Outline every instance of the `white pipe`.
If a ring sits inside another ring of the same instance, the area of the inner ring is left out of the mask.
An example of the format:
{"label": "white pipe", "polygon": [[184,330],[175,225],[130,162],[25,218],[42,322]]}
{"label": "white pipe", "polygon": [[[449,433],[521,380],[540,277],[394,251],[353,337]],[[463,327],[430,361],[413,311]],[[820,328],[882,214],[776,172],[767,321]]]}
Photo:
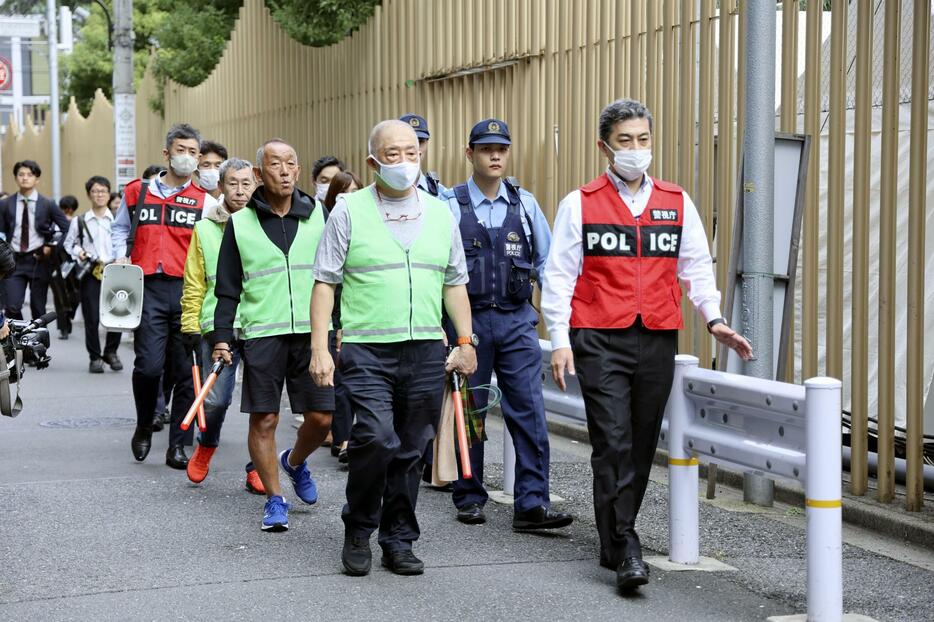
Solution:
{"label": "white pipe", "polygon": [[57,35],[57,13],[55,0],[47,0],[47,32],[49,48],[50,94],[50,119],[46,126],[47,131],[51,132],[52,170],[52,195],[56,201],[61,198],[61,134],[59,88]]}
{"label": "white pipe", "polygon": [[687,372],[697,368],[700,362],[696,357],[685,355],[676,355],[674,380],[666,409],[669,425],[669,561],[682,564],[697,564],[699,560],[699,501],[698,497],[699,475],[698,460],[686,450],[684,435],[694,416],[694,409],[685,394],[683,378]]}
{"label": "white pipe", "polygon": [[805,409],[807,442],[805,483],[807,528],[807,621],[812,622],[841,622],[843,615],[842,600],[842,467],[840,458],[842,443],[840,421],[842,384],[839,380],[820,377],[805,381],[806,395]]}

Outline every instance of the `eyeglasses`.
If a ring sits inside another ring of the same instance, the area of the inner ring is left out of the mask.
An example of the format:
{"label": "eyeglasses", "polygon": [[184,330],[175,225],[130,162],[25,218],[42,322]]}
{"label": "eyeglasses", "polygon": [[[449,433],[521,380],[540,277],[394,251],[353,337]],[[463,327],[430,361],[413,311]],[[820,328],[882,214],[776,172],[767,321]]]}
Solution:
{"label": "eyeglasses", "polygon": [[89,194],[105,195],[109,195],[110,191],[106,189],[94,189],[96,190],[91,190]]}

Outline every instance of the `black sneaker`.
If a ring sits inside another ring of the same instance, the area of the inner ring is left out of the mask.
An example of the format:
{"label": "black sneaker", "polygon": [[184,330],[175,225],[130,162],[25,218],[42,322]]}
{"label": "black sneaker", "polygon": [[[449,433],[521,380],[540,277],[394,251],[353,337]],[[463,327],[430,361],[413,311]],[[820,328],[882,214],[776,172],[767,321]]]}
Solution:
{"label": "black sneaker", "polygon": [[342,563],[346,574],[353,576],[365,576],[370,572],[372,555],[370,545],[369,538],[356,536],[345,536],[344,546],[342,552]]}
{"label": "black sneaker", "polygon": [[114,371],[120,371],[123,369],[123,365],[116,353],[105,353],[103,356],[103,361]]}
{"label": "black sneaker", "polygon": [[424,570],[424,563],[414,555],[411,550],[398,550],[392,551],[384,552],[381,562],[383,567],[388,569],[395,574],[404,576],[419,575],[423,574]]}
{"label": "black sneaker", "polygon": [[103,361],[100,359],[95,359],[90,361],[89,366],[89,373],[95,374],[104,373]]}

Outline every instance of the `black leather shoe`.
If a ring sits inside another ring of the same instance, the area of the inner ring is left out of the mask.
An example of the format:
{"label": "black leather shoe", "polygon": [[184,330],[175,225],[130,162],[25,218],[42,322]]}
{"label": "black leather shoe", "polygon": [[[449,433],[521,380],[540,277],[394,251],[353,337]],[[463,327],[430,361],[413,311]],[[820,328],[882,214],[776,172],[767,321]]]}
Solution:
{"label": "black leather shoe", "polygon": [[187,468],[188,462],[189,460],[182,446],[173,446],[168,448],[166,455],[166,464],[173,469],[184,470]]}
{"label": "black leather shoe", "polygon": [[95,374],[104,373],[103,361],[100,359],[95,359],[90,361],[89,366],[89,373]]}
{"label": "black leather shoe", "polygon": [[365,576],[370,572],[372,556],[370,545],[369,538],[353,536],[345,536],[341,559],[346,574],[352,576]]}
{"label": "black leather shoe", "polygon": [[482,524],[486,522],[486,518],[481,505],[474,503],[458,509],[457,514],[457,519],[460,523],[471,525]]}
{"label": "black leather shoe", "polygon": [[135,459],[140,462],[146,459],[151,447],[151,440],[152,430],[137,426],[131,441],[131,448]]}
{"label": "black leather shoe", "polygon": [[513,522],[513,529],[519,531],[540,530],[561,528],[569,525],[573,522],[573,518],[570,514],[558,512],[554,512],[543,506],[542,506],[523,512],[515,512]]}
{"label": "black leather shoe", "polygon": [[153,417],[152,430],[155,432],[159,432],[163,430],[165,425],[161,418],[157,415]]}
{"label": "black leather shoe", "polygon": [[415,556],[411,550],[400,550],[384,552],[381,562],[383,567],[388,569],[395,574],[407,576],[424,574],[424,563]]}
{"label": "black leather shoe", "polygon": [[105,353],[103,356],[103,361],[114,371],[120,371],[123,369],[123,365],[116,353]]}
{"label": "black leather shoe", "polygon": [[339,450],[338,459],[339,464],[347,464],[349,461],[349,457],[348,453],[347,448]]}
{"label": "black leather shoe", "polygon": [[649,571],[648,567],[643,560],[637,557],[629,557],[621,564],[617,570],[617,587],[622,590],[631,590],[648,583],[649,579]]}

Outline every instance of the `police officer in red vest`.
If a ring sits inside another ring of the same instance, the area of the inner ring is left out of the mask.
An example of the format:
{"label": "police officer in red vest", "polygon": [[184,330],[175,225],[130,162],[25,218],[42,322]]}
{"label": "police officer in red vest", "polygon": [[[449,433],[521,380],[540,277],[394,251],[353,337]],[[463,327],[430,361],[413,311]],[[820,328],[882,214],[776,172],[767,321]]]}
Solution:
{"label": "police officer in red vest", "polygon": [[746,359],[753,355],[749,343],[727,325],[720,313],[720,295],[716,287],[706,236],[694,203],[678,185],[645,175],[652,158],[652,115],[642,103],[626,99],[612,102],[600,113],[598,147],[610,163],[604,174],[563,198],[555,218],[552,246],[546,266],[541,307],[552,337],[552,372],[557,385],[565,390],[565,373],[577,375],[583,394],[591,444],[596,523],[600,539],[600,564],[617,572],[617,587],[626,591],[647,583],[649,573],[634,526],[645,493],[667,399],[672,385],[678,332],[682,325],[680,284],[707,323],[711,335]]}
{"label": "police officer in red vest", "polygon": [[145,274],[142,319],[134,337],[135,359],[133,375],[133,390],[137,413],[137,425],[131,443],[134,459],[144,461],[150,451],[154,412],[162,374],[174,385],[171,426],[165,464],[176,469],[186,469],[188,460],[183,445],[192,445],[193,429],[183,433],[179,426],[194,398],[191,364],[182,341],[181,324],[181,299],[185,261],[194,226],[206,204],[217,204],[215,200],[191,180],[201,153],[201,139],[197,131],[188,124],[177,124],[168,131],[163,156],[168,164],[168,170],[144,185],[140,179],[128,184],[112,228],[113,248],[119,263],[132,263],[140,266]]}

